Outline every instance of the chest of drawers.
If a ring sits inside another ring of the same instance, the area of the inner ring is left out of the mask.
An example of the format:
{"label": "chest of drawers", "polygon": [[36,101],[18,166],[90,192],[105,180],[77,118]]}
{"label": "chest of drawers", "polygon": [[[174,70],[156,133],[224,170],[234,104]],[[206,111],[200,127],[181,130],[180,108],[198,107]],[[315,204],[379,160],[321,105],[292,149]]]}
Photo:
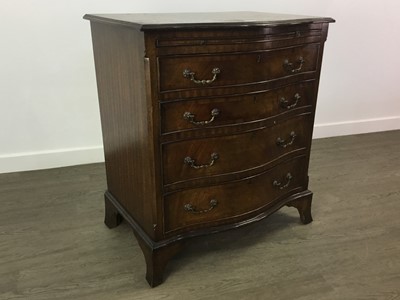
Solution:
{"label": "chest of drawers", "polygon": [[192,237],[230,229],[261,220],[285,205],[297,207],[302,223],[312,222],[311,211],[312,192],[308,190],[308,168],[314,116],[323,49],[329,24],[333,19],[244,12],[230,13],[85,15],[91,24],[105,156],[108,189],[105,194],[105,222],[108,227],[115,227],[124,219],[131,225],[145,256],[147,268],[146,278],[152,287],[162,283],[164,269],[169,259],[182,249],[183,243]]}

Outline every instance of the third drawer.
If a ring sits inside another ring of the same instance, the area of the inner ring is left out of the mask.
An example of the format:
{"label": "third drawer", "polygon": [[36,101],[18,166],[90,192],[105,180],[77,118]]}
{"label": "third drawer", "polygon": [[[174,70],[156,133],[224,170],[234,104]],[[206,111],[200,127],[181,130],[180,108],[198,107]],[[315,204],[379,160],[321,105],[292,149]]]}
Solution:
{"label": "third drawer", "polygon": [[289,119],[273,122],[273,125],[238,134],[223,136],[180,141],[163,145],[163,161],[164,183],[166,185],[203,177],[220,175],[239,172],[254,169],[261,169],[273,161],[306,149],[309,145],[312,133],[312,112],[297,115]]}

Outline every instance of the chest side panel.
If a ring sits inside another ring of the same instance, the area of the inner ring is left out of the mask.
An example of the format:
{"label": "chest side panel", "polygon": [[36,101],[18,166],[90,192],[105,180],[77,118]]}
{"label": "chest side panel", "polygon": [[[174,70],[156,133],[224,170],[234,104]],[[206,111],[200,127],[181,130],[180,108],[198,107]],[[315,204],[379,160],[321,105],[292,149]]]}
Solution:
{"label": "chest side panel", "polygon": [[157,190],[155,183],[154,160],[154,142],[152,138],[152,116],[146,96],[146,83],[144,55],[144,42],[143,33],[130,28],[92,22],[91,26],[101,118],[107,177],[108,190],[130,215],[149,235],[153,237],[153,218],[152,213],[154,209]]}

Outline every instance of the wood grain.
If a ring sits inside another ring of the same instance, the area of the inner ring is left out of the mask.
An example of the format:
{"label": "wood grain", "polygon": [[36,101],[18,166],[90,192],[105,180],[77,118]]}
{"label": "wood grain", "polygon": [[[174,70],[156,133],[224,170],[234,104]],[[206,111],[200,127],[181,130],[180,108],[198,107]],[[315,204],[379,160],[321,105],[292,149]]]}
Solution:
{"label": "wood grain", "polygon": [[[314,97],[315,93],[315,81],[311,80],[268,91],[257,92],[250,95],[240,95],[228,97],[219,97],[202,99],[179,101],[175,101],[171,103],[161,103],[162,132],[164,133],[213,127],[253,122],[265,119],[277,115],[286,113],[291,110],[303,107],[314,105],[315,101]],[[195,116],[193,121],[199,121],[210,120],[212,109],[218,109],[219,113],[211,123],[204,125],[196,125],[189,122],[183,116],[185,112],[189,112]],[[282,102],[283,97],[289,103],[285,106]],[[297,101],[296,94],[299,97]]]}
{"label": "wood grain", "polygon": [[331,22],[335,22],[332,18],[326,17],[314,17],[297,15],[283,14],[278,14],[262,12],[241,11],[243,12],[211,12],[185,13],[137,14],[87,14],[83,18],[97,22],[105,22],[110,24],[127,26],[142,30],[153,30],[168,29],[172,28],[177,29],[209,29],[220,28],[255,27],[259,26],[266,27],[273,27],[281,24],[300,25],[306,25],[310,23]]}
{"label": "wood grain", "polygon": [[[218,224],[231,223],[235,220],[243,220],[248,219],[259,214],[283,198],[293,194],[307,189],[308,179],[305,171],[307,159],[304,155],[285,162],[261,174],[236,181],[229,182],[221,185],[210,186],[203,188],[193,188],[171,194],[165,197],[165,228],[168,233],[175,231],[187,231]],[[194,207],[196,211],[206,210],[208,212],[202,213],[194,213],[184,209],[185,205],[190,205]],[[212,199],[216,201],[216,206],[209,210]],[[274,186],[274,181],[279,182],[280,186]],[[287,174],[291,174],[291,178],[287,179]]]}
{"label": "wood grain", "polygon": [[194,239],[186,246],[186,251],[177,255],[166,268],[166,283],[152,290],[143,278],[145,263],[138,243],[133,237],[131,227],[125,222],[111,231],[104,224],[103,192],[106,186],[105,169],[103,163],[40,171],[0,174],[0,299],[52,300],[57,299],[210,299],[317,299],[322,300],[345,299],[396,299],[400,294],[400,219],[398,215],[400,208],[400,130],[378,133],[314,140],[311,154],[310,187],[314,192],[313,213],[314,221],[310,225],[300,226],[297,209],[286,207],[259,223],[231,231]]}
{"label": "wood grain", "polygon": [[[168,144],[163,147],[163,164],[164,180],[165,184],[170,184],[175,182],[186,181],[196,178],[211,176],[217,177],[219,175],[229,173],[235,173],[251,169],[261,168],[274,160],[286,158],[291,153],[307,149],[311,138],[312,126],[311,118],[313,114],[309,113],[299,115],[278,124],[244,133],[233,135],[204,138],[205,139],[187,140],[180,142]],[[189,157],[195,161],[194,166],[209,164],[213,153],[217,154],[218,157],[212,166],[198,169],[192,167],[184,162],[185,157]],[[281,146],[277,143],[278,138],[284,140],[283,144],[284,146],[293,140],[292,144],[285,147]],[[290,134],[293,132],[295,135],[293,139]]]}
{"label": "wood grain", "polygon": [[[244,85],[249,83],[254,84],[265,81],[273,80],[282,77],[289,76],[293,74],[283,67],[285,59],[287,60],[298,68],[297,62],[301,56],[305,61],[299,73],[315,72],[317,67],[317,54],[319,53],[320,43],[315,43],[281,49],[274,49],[266,51],[229,54],[202,55],[198,54],[191,56],[168,56],[159,58],[160,92],[200,88],[203,89],[227,86]],[[197,80],[209,80],[213,77],[212,70],[217,67],[220,71],[216,77],[215,81],[208,85],[200,85],[195,83],[188,78],[184,78],[183,73],[185,69],[195,73],[194,78]]]}
{"label": "wood grain", "polygon": [[[124,27],[118,28],[98,23],[91,24],[96,72],[105,156],[107,174],[108,190],[133,217],[138,221],[149,236],[155,238],[154,225],[158,223],[152,213],[156,210],[158,195],[160,190],[156,184],[156,179],[157,168],[154,164],[157,140],[149,139],[153,134],[152,123],[151,99],[147,102],[145,78],[146,80],[144,53],[144,34]],[[140,176],[135,175],[140,171]]]}

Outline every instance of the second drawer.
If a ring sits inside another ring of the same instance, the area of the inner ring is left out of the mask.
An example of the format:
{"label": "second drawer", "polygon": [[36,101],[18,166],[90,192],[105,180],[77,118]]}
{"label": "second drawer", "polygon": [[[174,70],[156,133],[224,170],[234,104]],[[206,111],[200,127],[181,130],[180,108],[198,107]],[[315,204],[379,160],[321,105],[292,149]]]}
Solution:
{"label": "second drawer", "polygon": [[162,133],[168,133],[178,131],[210,127],[215,127],[257,121],[295,109],[302,107],[313,105],[315,98],[315,79],[298,83],[262,92],[246,95],[196,100],[179,101],[171,103],[162,103],[161,107],[162,115]]}
{"label": "second drawer", "polygon": [[263,166],[274,160],[282,157],[292,152],[306,148],[310,141],[312,130],[312,126],[311,113],[305,113],[283,121],[270,127],[262,128],[249,132],[227,136],[188,140],[163,145],[163,162],[164,184],[170,184],[189,180],[197,178],[218,175],[243,171]]}

